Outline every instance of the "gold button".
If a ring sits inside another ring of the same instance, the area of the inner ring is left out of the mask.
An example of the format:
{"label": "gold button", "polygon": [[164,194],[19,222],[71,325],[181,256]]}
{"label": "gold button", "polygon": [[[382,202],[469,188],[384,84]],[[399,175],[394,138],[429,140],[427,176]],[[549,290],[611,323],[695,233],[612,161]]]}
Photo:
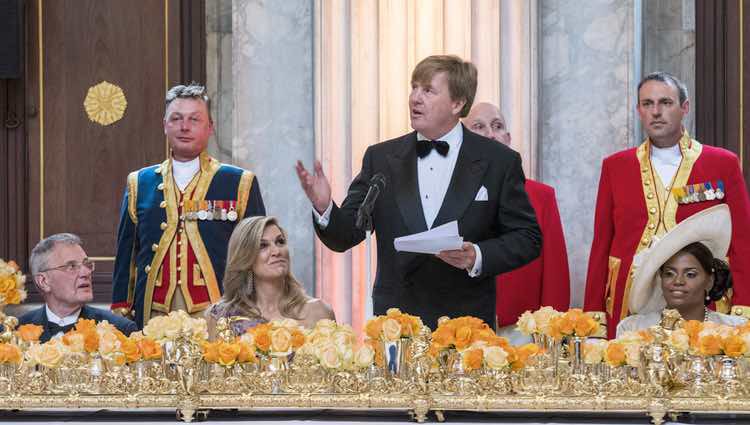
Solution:
{"label": "gold button", "polygon": [[161,230],[165,230],[167,227],[168,226],[167,223],[163,222],[160,225]]}
{"label": "gold button", "polygon": [[178,253],[177,256],[178,259],[181,258],[181,253]]}
{"label": "gold button", "polygon": [[149,273],[151,269],[151,266],[150,265],[146,265],[144,269],[146,273]]}
{"label": "gold button", "polygon": [[176,270],[179,271],[181,271],[181,266],[177,266]]}
{"label": "gold button", "polygon": [[649,211],[651,214],[655,214],[656,213],[656,209],[655,207],[651,207],[649,210]]}
{"label": "gold button", "polygon": [[652,230],[655,229],[656,225],[655,227],[655,224],[651,223],[648,226],[648,228]]}
{"label": "gold button", "polygon": [[597,321],[600,321],[601,317],[600,319],[600,314],[598,313],[596,313],[592,315],[592,318]]}
{"label": "gold button", "polygon": [[179,230],[180,233],[184,233],[184,228],[182,227],[180,227]]}
{"label": "gold button", "polygon": [[648,193],[647,196],[648,199],[653,199],[654,196],[653,193]]}
{"label": "gold button", "polygon": [[179,285],[181,285],[181,280],[178,280],[177,283]]}
{"label": "gold button", "polygon": [[164,183],[160,183],[157,187],[158,190],[163,191],[164,189]]}
{"label": "gold button", "polygon": [[155,169],[155,173],[159,174],[163,171],[162,170],[161,166],[160,166]]}
{"label": "gold button", "polygon": [[157,245],[159,244],[152,244],[152,251],[156,252],[157,251],[159,246]]}
{"label": "gold button", "polygon": [[182,245],[182,241],[178,241],[178,246]]}
{"label": "gold button", "polygon": [[649,243],[649,239],[647,238],[643,238],[641,242],[643,245],[647,245]]}
{"label": "gold button", "polygon": [[645,181],[644,184],[644,185],[649,186],[650,184],[650,182],[649,181]]}
{"label": "gold button", "polygon": [[166,208],[167,204],[167,202],[165,201],[163,201],[159,204],[160,208]]}
{"label": "gold button", "polygon": [[180,207],[184,206],[184,202],[182,201],[179,203]]}
{"label": "gold button", "polygon": [[644,172],[644,173],[648,171],[648,168],[644,167],[643,169],[642,167],[642,172]]}
{"label": "gold button", "polygon": [[743,309],[738,307],[736,308],[735,309],[735,315],[739,315],[739,316],[743,315]]}
{"label": "gold button", "polygon": [[669,191],[670,190],[670,186],[668,184],[666,187],[665,185],[665,190]]}

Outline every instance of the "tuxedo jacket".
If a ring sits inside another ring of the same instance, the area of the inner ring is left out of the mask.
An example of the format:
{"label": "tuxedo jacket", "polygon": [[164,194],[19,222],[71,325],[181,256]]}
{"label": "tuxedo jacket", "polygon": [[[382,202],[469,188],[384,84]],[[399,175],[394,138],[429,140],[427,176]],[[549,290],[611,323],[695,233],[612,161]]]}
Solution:
{"label": "tuxedo jacket", "polygon": [[[78,319],[92,319],[97,322],[107,321],[127,336],[138,330],[136,323],[130,320],[106,310],[84,305]],[[19,325],[32,324],[43,326],[44,330],[40,338],[41,343],[49,341],[53,335],[50,335],[45,305],[39,308],[28,312],[19,318]]]}
{"label": "tuxedo jacket", "polygon": [[550,306],[559,311],[565,311],[569,308],[570,298],[570,279],[567,253],[563,229],[554,191],[552,187],[530,179],[526,181],[525,188],[537,218],[543,238],[541,253],[537,259],[522,267],[497,277],[497,297],[496,306],[498,326],[502,327],[515,324],[519,316],[527,310],[534,311],[543,306]]}
{"label": "tuxedo jacket", "polygon": [[[457,220],[460,235],[467,241],[478,245],[482,254],[482,268],[480,276],[470,277],[466,270],[456,268],[431,255],[395,251],[394,238],[428,230],[419,194],[415,132],[371,146],[365,152],[361,171],[351,183],[346,198],[340,207],[334,203],[328,225],[323,229],[313,220],[318,235],[323,243],[334,251],[343,252],[360,243],[365,237],[365,232],[355,228],[356,212],[366,195],[371,176],[379,172],[386,177],[386,185],[374,206],[372,215],[374,231],[377,237],[377,268],[373,293],[374,314],[384,314],[389,307],[397,307],[404,311],[421,317],[425,324],[434,329],[439,316],[457,317],[467,315],[479,317],[491,326],[495,323],[495,276],[523,265],[539,255],[541,235],[534,213],[524,189],[525,180],[519,154],[502,144],[471,132],[464,127],[462,144],[444,200],[432,227]],[[487,188],[487,200],[477,200],[476,196],[482,187]]]}

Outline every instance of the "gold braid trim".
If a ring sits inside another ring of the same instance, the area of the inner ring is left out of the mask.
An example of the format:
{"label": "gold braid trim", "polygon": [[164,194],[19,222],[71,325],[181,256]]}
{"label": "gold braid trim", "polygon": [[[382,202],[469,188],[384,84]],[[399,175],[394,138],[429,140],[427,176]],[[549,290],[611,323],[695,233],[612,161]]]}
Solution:
{"label": "gold braid trim", "polygon": [[137,212],[138,176],[139,171],[134,171],[129,174],[127,178],[128,193],[128,212],[130,217],[134,224],[138,225]]}
{"label": "gold braid trim", "polygon": [[143,323],[147,323],[150,318],[153,300],[154,287],[158,277],[163,259],[168,251],[175,234],[179,220],[175,192],[176,188],[172,177],[171,164],[171,159],[166,159],[160,166],[160,172],[162,176],[162,184],[164,184],[164,189],[163,193],[166,204],[167,227],[164,231],[159,241],[157,250],[147,271],[148,275],[145,289],[144,302]]}
{"label": "gold braid trim", "polygon": [[238,187],[237,196],[237,207],[238,219],[240,220],[244,218],[247,205],[249,198],[249,194],[254,178],[254,174],[249,171],[243,171],[240,180]]}

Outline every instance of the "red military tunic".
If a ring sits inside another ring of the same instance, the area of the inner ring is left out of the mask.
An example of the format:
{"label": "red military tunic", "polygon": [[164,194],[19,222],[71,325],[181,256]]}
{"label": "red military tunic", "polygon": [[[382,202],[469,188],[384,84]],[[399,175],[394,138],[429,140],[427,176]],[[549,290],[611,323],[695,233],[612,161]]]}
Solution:
{"label": "red military tunic", "polygon": [[563,231],[554,189],[550,186],[531,180],[526,180],[525,189],[536,215],[542,235],[542,250],[540,256],[528,264],[510,272],[499,275],[496,279],[496,310],[498,327],[513,325],[525,310],[535,311],[542,306],[550,306],[559,311],[565,311],[569,308],[570,294],[570,283],[567,253]]}
{"label": "red military tunic", "polygon": [[[646,141],[638,147],[622,151],[612,155],[603,161],[595,213],[594,233],[588,268],[584,305],[586,311],[606,313],[609,337],[614,338],[617,323],[629,314],[627,305],[633,274],[631,267],[633,256],[649,245],[654,237],[658,237],[686,218],[702,210],[721,203],[729,204],[732,218],[732,242],[728,253],[734,284],[732,303],[734,314],[746,314],[750,301],[750,204],[737,157],[727,150],[701,144],[693,139],[685,132],[679,143],[682,160],[671,184],[662,184],[650,163],[650,141]],[[710,183],[715,189],[720,180],[724,187],[724,198],[683,204],[678,203],[673,191],[692,185]]]}

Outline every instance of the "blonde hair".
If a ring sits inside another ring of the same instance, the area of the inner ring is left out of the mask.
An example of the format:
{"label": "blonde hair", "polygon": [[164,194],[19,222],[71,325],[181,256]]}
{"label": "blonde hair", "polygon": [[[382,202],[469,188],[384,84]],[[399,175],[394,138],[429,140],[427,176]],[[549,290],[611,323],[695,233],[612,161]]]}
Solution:
{"label": "blonde hair", "polygon": [[[239,222],[232,233],[228,246],[228,256],[223,281],[224,293],[222,298],[226,306],[226,311],[236,312],[252,319],[264,319],[257,305],[257,294],[254,283],[249,283],[248,280],[252,272],[252,267],[257,258],[263,233],[268,226],[276,225],[286,240],[287,235],[274,216],[257,216],[244,219]],[[305,303],[309,299],[301,285],[292,274],[290,262],[288,272],[284,278],[282,296],[279,302],[279,309],[283,316],[299,320],[298,314]]]}
{"label": "blonde hair", "polygon": [[475,97],[477,86],[477,69],[471,62],[463,61],[460,57],[453,55],[433,55],[422,60],[415,68],[412,73],[411,82],[425,85],[430,83],[435,75],[444,71],[447,75],[449,91],[451,100],[456,101],[464,100],[465,104],[460,112],[460,117],[466,117],[471,109]]}

